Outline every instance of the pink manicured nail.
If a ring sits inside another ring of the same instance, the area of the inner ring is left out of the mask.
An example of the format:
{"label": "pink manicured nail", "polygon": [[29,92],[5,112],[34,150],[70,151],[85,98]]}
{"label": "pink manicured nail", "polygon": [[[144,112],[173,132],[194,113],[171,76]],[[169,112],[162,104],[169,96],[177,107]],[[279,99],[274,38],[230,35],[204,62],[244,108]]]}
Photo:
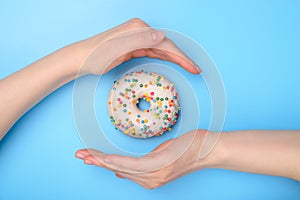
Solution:
{"label": "pink manicured nail", "polygon": [[199,74],[201,71],[201,69],[197,66],[195,66],[195,68]]}
{"label": "pink manicured nail", "polygon": [[119,178],[124,178],[124,177],[117,173],[115,175]]}
{"label": "pink manicured nail", "polygon": [[90,160],[84,160],[84,163],[90,165],[92,165],[94,163]]}

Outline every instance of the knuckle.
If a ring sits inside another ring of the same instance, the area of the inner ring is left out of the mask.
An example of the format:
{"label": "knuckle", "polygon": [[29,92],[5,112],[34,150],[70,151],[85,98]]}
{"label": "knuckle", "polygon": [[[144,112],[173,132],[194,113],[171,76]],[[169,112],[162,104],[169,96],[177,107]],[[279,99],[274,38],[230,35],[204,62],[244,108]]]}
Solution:
{"label": "knuckle", "polygon": [[151,181],[148,182],[148,185],[153,188],[158,188],[165,184],[163,180],[159,177],[155,177],[157,178],[152,178]]}
{"label": "knuckle", "polygon": [[162,185],[166,184],[168,182],[168,178],[169,177],[165,176],[163,177],[159,180],[159,184]]}
{"label": "knuckle", "polygon": [[130,22],[135,25],[139,25],[142,26],[147,24],[142,20],[139,18],[134,18],[130,19]]}
{"label": "knuckle", "polygon": [[154,190],[154,188],[158,188],[162,185],[159,183],[152,183],[151,186]]}
{"label": "knuckle", "polygon": [[146,189],[150,190],[154,189],[151,184],[145,182],[142,182],[138,184],[140,185]]}
{"label": "knuckle", "polygon": [[156,179],[155,183],[159,186],[161,186],[167,183],[168,183],[168,182],[170,178],[169,174],[167,173],[159,173],[156,175]]}
{"label": "knuckle", "polygon": [[145,188],[149,190],[153,190],[154,188],[150,186],[145,186]]}

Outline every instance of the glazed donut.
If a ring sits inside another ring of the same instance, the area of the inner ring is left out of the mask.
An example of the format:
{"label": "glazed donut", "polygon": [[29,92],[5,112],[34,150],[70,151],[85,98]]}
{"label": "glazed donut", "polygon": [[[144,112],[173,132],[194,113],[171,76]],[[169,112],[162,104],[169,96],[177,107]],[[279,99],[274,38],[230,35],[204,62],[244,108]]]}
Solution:
{"label": "glazed donut", "polygon": [[[154,136],[158,136],[171,129],[171,128],[177,121],[180,108],[178,98],[178,94],[175,89],[173,84],[163,76],[152,72],[139,71],[137,72],[130,72],[117,81],[115,81],[108,98],[108,111],[111,122],[115,125],[116,129],[121,131],[130,136],[140,138],[148,138]],[[148,110],[140,110],[137,105],[142,100],[149,102],[150,106]]]}

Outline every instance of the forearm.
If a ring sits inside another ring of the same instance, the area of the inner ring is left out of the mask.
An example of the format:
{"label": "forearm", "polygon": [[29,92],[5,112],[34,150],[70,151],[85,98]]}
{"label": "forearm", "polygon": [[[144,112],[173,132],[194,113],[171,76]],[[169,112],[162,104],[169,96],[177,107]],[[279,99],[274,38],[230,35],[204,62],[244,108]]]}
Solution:
{"label": "forearm", "polygon": [[[132,19],[124,23],[109,30],[82,41],[76,43],[59,50],[0,81],[0,97],[1,101],[0,108],[0,140],[18,118],[44,97],[62,85],[74,79],[78,71],[80,75],[88,74],[103,74],[122,63],[132,58],[148,56],[148,57],[166,60],[180,65],[188,71],[195,74],[200,73],[200,69],[170,40],[166,38],[163,32],[154,30],[141,20],[137,19]],[[83,69],[78,69],[83,65]]]}
{"label": "forearm", "polygon": [[73,45],[61,49],[45,57],[5,78],[0,81],[0,97],[1,101],[0,108],[0,114],[1,118],[0,123],[0,140],[9,129],[25,112],[50,93],[66,83],[74,79],[79,65],[77,58],[79,53],[78,44]]}
{"label": "forearm", "polygon": [[65,48],[45,57],[38,61],[7,77],[0,81],[0,97],[1,101],[0,110],[1,115],[0,128],[0,137],[1,139],[8,130],[15,122],[22,115],[29,109],[47,95],[57,88],[71,80],[74,75],[71,71],[71,66],[68,66],[71,58],[64,52],[69,51]]}
{"label": "forearm", "polygon": [[46,96],[61,86],[80,76],[91,73],[92,70],[81,70],[80,68],[84,61],[92,50],[108,38],[109,34],[119,27],[96,35],[87,39],[72,44],[60,49],[5,78],[0,81],[0,97],[1,101],[0,108],[0,141],[5,134],[18,119],[28,110]]}
{"label": "forearm", "polygon": [[237,131],[233,132],[224,132],[212,153],[219,156],[217,161],[215,167],[228,169],[246,172],[281,176],[290,178],[300,180],[300,131]]}

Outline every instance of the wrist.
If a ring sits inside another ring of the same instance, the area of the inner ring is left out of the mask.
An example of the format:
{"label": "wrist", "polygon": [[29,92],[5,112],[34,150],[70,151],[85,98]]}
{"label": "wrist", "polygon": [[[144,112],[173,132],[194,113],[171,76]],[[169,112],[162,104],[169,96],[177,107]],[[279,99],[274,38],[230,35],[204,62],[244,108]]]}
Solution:
{"label": "wrist", "polygon": [[199,169],[208,168],[222,168],[222,167],[226,162],[226,160],[228,156],[228,154],[224,138],[227,137],[227,133],[226,132],[222,132],[217,142],[213,148],[209,153],[209,154],[205,156],[206,157],[200,159],[199,157],[201,149],[201,146],[203,142],[205,139],[206,134],[214,134],[209,131],[203,130],[201,131],[205,133],[202,133],[202,136],[203,135],[201,139],[200,137],[201,143],[198,153],[197,151],[198,161],[198,165]]}
{"label": "wrist", "polygon": [[59,50],[58,49],[58,54],[64,59],[63,64],[63,70],[64,74],[72,79],[72,80],[76,78],[87,74],[88,73],[83,73],[81,72],[81,68],[84,63],[84,61],[88,55],[90,51],[84,43],[85,42],[78,42],[67,46]]}
{"label": "wrist", "polygon": [[[104,33],[100,33],[94,36],[88,38],[69,45],[65,47],[62,49],[68,56],[68,60],[70,64],[69,67],[69,74],[75,75],[75,77],[79,77],[85,75],[92,74],[96,74],[92,72],[88,66],[84,66],[86,61],[86,60],[95,48],[105,41],[106,38]],[[101,56],[103,55],[98,55]]]}

